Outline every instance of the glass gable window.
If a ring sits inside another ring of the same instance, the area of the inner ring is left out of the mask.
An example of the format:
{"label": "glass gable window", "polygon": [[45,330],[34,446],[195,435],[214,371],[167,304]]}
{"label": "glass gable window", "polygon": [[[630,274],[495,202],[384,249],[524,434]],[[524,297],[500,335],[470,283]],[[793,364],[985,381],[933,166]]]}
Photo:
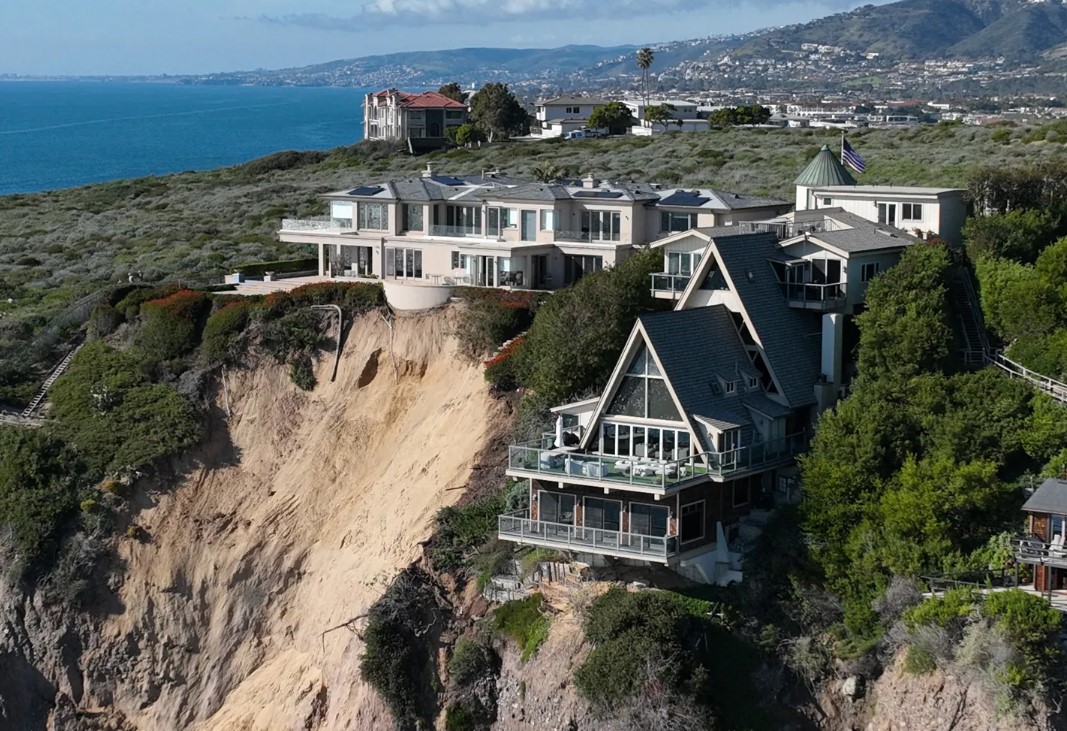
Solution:
{"label": "glass gable window", "polygon": [[647,347],[642,346],[630,365],[608,409],[608,414],[674,421],[682,421],[654,359],[649,354]]}
{"label": "glass gable window", "polygon": [[387,217],[388,205],[384,203],[359,202],[357,206],[358,212],[358,222],[357,224],[359,229],[383,230],[387,229]]}
{"label": "glass gable window", "polygon": [[630,517],[629,532],[635,534],[662,537],[666,535],[667,530],[668,510],[666,506],[659,506],[636,503],[630,503]]}
{"label": "glass gable window", "polygon": [[661,231],[666,233],[687,231],[697,227],[697,214],[691,213],[680,213],[664,211],[661,214]]}
{"label": "glass gable window", "polygon": [[419,231],[423,230],[423,206],[412,204],[405,204],[403,211],[403,228],[407,231]]}
{"label": "glass gable window", "polygon": [[685,459],[692,456],[690,434],[682,429],[656,428],[609,422],[604,422],[601,426],[601,454],[629,458],[673,460]]}
{"label": "glass gable window", "polygon": [[668,252],[667,257],[667,273],[679,275],[690,276],[696,268],[701,258],[701,253],[697,252]]}

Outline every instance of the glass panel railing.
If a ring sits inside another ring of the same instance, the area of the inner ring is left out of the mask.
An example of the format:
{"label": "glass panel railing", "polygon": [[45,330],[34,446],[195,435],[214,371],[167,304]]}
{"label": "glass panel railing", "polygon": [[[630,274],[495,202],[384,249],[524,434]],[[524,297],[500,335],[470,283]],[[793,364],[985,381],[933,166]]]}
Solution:
{"label": "glass panel railing", "polygon": [[431,225],[430,230],[430,235],[434,236],[455,237],[484,237],[480,227],[468,226]]}
{"label": "glass panel railing", "polygon": [[352,219],[322,218],[324,219],[282,219],[282,229],[292,231],[344,230],[352,228]]}
{"label": "glass panel railing", "polygon": [[651,275],[653,291],[663,291],[680,293],[684,291],[691,280],[691,275],[683,274],[656,273]]}
{"label": "glass panel railing", "polygon": [[656,536],[541,521],[530,519],[528,511],[498,515],[498,534],[501,539],[551,546],[577,551],[600,552],[663,561],[677,552],[677,539],[672,536]]}
{"label": "glass panel railing", "polygon": [[845,300],[845,283],[821,284],[810,284],[784,283],[787,298],[792,303],[835,306]]}
{"label": "glass panel railing", "polygon": [[756,443],[725,452],[708,454],[710,472],[715,475],[723,476],[742,471],[747,471],[790,460],[807,449],[808,443],[807,433],[798,433],[782,439]]}

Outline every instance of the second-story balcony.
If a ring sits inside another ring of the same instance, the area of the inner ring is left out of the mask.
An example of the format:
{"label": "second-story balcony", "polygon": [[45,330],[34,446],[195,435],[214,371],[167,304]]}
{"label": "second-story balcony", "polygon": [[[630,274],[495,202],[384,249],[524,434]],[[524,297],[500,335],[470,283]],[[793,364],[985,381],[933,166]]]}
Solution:
{"label": "second-story balcony", "polygon": [[528,545],[543,546],[563,550],[636,559],[659,563],[667,563],[669,558],[678,554],[678,542],[676,537],[646,535],[531,519],[529,511],[498,515],[498,535],[500,539]]}
{"label": "second-story balcony", "polygon": [[614,233],[591,231],[558,230],[554,232],[554,241],[561,242],[604,244],[611,244],[621,242],[621,233]]}
{"label": "second-story balcony", "polygon": [[281,229],[287,231],[331,231],[336,232],[352,230],[353,226],[352,219],[347,219],[325,218],[299,219],[282,219]]}
{"label": "second-story balcony", "polygon": [[662,494],[693,484],[710,480],[721,481],[788,464],[809,445],[807,433],[799,433],[782,439],[755,443],[723,452],[704,452],[673,460],[585,453],[571,447],[555,448],[553,435],[545,435],[542,439],[510,446],[507,473],[511,477],[540,479],[654,494]]}
{"label": "second-story balcony", "polygon": [[664,299],[679,299],[693,277],[689,274],[655,273],[651,275],[653,297]]}
{"label": "second-story balcony", "polygon": [[481,227],[475,226],[435,225],[430,226],[430,235],[434,236],[458,238],[497,238],[496,234],[490,235],[483,231]]}
{"label": "second-story balcony", "polygon": [[1048,542],[1037,536],[1031,535],[1013,539],[1012,544],[1014,556],[1018,562],[1041,566],[1050,566],[1058,568],[1067,568],[1067,546],[1062,539]]}
{"label": "second-story balcony", "polygon": [[826,312],[843,307],[847,302],[844,282],[825,284],[803,283],[782,283],[790,307]]}

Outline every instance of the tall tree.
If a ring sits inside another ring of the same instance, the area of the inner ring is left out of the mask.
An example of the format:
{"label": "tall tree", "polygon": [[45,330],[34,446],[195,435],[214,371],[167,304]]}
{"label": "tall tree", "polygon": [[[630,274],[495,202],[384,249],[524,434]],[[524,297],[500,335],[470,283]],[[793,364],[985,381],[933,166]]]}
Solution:
{"label": "tall tree", "polygon": [[664,103],[656,105],[647,106],[645,112],[645,119],[653,125],[658,124],[662,125],[665,132],[670,123],[674,121],[674,114],[675,108],[673,105]]}
{"label": "tall tree", "polygon": [[458,83],[453,81],[443,85],[439,88],[438,93],[449,98],[461,103],[465,102],[465,95],[462,88]]}
{"label": "tall tree", "polygon": [[649,100],[649,69],[654,61],[654,54],[651,48],[645,47],[637,52],[636,56],[637,66],[642,72],[642,81],[645,105],[648,106]]}
{"label": "tall tree", "polygon": [[588,126],[597,129],[607,129],[612,134],[620,134],[625,132],[625,128],[633,124],[631,112],[622,102],[614,101],[598,107],[591,113],[588,122]]}
{"label": "tall tree", "polygon": [[493,82],[485,85],[470,98],[471,116],[473,123],[488,135],[490,141],[500,138],[505,138],[518,134],[524,134],[528,128],[528,114],[505,83]]}

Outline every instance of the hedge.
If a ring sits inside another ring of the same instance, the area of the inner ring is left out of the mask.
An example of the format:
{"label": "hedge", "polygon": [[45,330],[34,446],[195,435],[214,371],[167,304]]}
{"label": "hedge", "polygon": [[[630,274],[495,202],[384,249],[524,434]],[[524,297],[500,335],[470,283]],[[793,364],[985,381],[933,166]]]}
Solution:
{"label": "hedge", "polygon": [[247,276],[258,276],[267,272],[282,273],[289,273],[318,270],[318,258],[306,257],[306,258],[242,264],[231,267],[232,271],[238,271]]}

